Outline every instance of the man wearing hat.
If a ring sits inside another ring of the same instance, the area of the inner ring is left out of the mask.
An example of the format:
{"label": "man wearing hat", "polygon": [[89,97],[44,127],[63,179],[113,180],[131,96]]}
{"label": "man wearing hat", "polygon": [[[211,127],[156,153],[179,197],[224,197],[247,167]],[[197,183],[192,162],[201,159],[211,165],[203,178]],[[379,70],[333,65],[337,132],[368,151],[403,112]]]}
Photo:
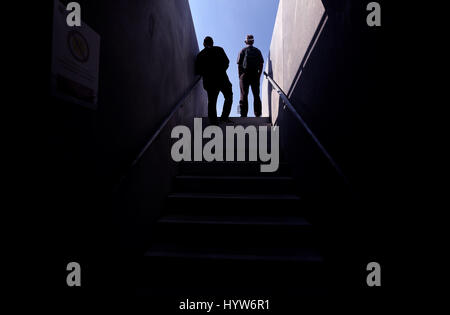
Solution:
{"label": "man wearing hat", "polygon": [[219,93],[222,92],[225,100],[221,117],[221,121],[226,122],[230,122],[229,117],[233,100],[232,85],[227,75],[226,71],[229,66],[229,60],[223,48],[214,45],[213,39],[207,35],[204,40],[204,49],[198,54],[195,65],[196,69],[196,73],[203,77],[203,85],[208,95],[208,116],[211,123],[214,124],[218,123],[216,105]]}
{"label": "man wearing hat", "polygon": [[254,113],[256,117],[260,117],[262,113],[262,108],[260,96],[260,79],[263,69],[264,59],[260,50],[253,46],[254,42],[254,35],[247,35],[245,42],[248,45],[239,53],[238,60],[238,69],[240,81],[240,89],[241,93],[240,102],[240,111],[241,117],[247,117],[248,109],[248,101],[249,87],[251,87],[254,99]]}

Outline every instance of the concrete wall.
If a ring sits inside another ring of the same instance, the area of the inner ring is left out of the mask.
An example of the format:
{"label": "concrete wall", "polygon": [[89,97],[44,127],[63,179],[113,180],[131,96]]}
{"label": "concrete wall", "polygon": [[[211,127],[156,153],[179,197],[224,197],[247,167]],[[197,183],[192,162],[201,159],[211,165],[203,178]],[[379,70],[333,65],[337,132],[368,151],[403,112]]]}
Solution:
{"label": "concrete wall", "polygon": [[[389,156],[386,146],[390,138],[386,123],[389,116],[390,98],[386,91],[384,82],[392,71],[392,63],[387,64],[389,49],[382,40],[385,28],[371,28],[366,25],[367,10],[365,1],[342,0],[338,1],[318,0],[281,0],[273,35],[267,69],[288,96],[293,105],[337,162],[347,177],[358,199],[364,201],[352,210],[349,205],[342,212],[336,199],[342,196],[342,181],[292,114],[281,106],[278,94],[267,84],[262,92],[264,105],[270,108],[273,122],[279,124],[281,145],[299,182],[302,195],[314,199],[310,208],[314,215],[334,225],[339,224],[350,231],[356,227],[362,231],[370,231],[384,217],[381,213],[383,197],[387,196],[388,163],[385,157]],[[380,215],[377,219],[369,218],[371,210]],[[321,202],[328,203],[320,207]]]}
{"label": "concrete wall", "polygon": [[[365,20],[368,13],[366,9],[367,3],[349,0],[334,1],[318,0],[282,0],[280,3],[273,35],[267,69],[287,95],[297,110],[332,155],[339,163],[349,178],[357,182],[362,179],[358,168],[361,164],[361,153],[356,149],[370,145],[377,127],[373,110],[383,102],[385,95],[379,91],[384,75],[381,35],[382,30],[368,27]],[[295,121],[291,121],[292,115],[281,107],[278,94],[272,90],[270,85],[266,84],[262,93],[264,106],[270,108],[273,123],[278,123],[284,130],[289,129],[289,139],[297,132],[301,133],[302,128],[295,132],[299,124]],[[300,148],[300,155],[306,154],[308,146],[298,141],[289,147]],[[288,139],[287,133],[284,138]]]}
{"label": "concrete wall", "polygon": [[[173,126],[180,124],[191,125],[194,116],[201,117],[206,115],[206,97],[200,82],[188,98],[183,107],[172,120],[127,179],[118,194],[112,194],[113,189],[139,152],[195,80],[194,61],[199,50],[188,1],[184,0],[153,1],[149,0],[123,1],[79,1],[82,8],[82,19],[101,36],[101,41],[98,110],[92,110],[48,96],[48,102],[42,106],[39,115],[42,125],[45,129],[44,137],[47,144],[42,150],[42,158],[45,164],[48,187],[42,187],[44,191],[51,191],[49,208],[63,235],[67,237],[69,244],[91,248],[96,241],[112,244],[120,241],[136,247],[143,230],[138,227],[145,227],[160,214],[162,203],[168,192],[175,166],[170,157],[170,132]],[[83,231],[83,235],[67,236],[69,230]],[[61,222],[69,222],[67,226]]]}
{"label": "concrete wall", "polygon": [[[302,64],[307,62],[307,54],[309,46],[312,44],[313,38],[320,24],[325,12],[325,8],[320,0],[285,0],[280,2],[275,24],[266,71],[271,73],[273,78],[287,94],[294,84]],[[275,123],[278,117],[279,105],[278,95],[275,91],[268,93],[263,92],[263,100],[264,108],[268,108],[270,103],[272,121]],[[267,91],[268,87],[266,84],[263,88]]]}

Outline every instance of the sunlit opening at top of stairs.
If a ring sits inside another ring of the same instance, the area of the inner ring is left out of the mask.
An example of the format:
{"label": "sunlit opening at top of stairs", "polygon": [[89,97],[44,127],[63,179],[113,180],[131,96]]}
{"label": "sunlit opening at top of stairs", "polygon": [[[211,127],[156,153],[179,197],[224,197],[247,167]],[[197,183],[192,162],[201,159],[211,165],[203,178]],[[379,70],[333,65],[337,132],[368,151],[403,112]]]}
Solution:
{"label": "sunlit opening at top of stairs", "polygon": [[[190,6],[200,50],[203,49],[203,41],[206,36],[210,36],[214,39],[215,45],[222,47],[230,60],[230,66],[227,72],[233,87],[233,104],[231,116],[239,116],[238,109],[240,94],[237,64],[238,53],[245,47],[244,41],[247,34],[253,34],[255,38],[255,47],[259,48],[266,59],[268,55],[279,2],[278,0],[189,0]],[[220,114],[222,110],[224,99],[220,93],[217,105],[217,110]],[[249,116],[253,116],[253,97],[250,92],[249,99]]]}

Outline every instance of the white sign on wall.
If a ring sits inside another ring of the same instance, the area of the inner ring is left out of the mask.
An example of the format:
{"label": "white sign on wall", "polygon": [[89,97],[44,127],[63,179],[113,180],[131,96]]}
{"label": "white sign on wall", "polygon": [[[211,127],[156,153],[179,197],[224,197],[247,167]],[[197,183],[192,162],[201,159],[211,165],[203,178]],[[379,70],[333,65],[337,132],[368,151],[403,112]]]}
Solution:
{"label": "white sign on wall", "polygon": [[83,21],[80,27],[76,26],[69,27],[66,20],[69,13],[64,5],[57,0],[54,0],[53,40],[52,49],[52,91],[54,95],[67,101],[83,105],[92,109],[97,109],[99,69],[100,43],[100,36],[85,23]]}

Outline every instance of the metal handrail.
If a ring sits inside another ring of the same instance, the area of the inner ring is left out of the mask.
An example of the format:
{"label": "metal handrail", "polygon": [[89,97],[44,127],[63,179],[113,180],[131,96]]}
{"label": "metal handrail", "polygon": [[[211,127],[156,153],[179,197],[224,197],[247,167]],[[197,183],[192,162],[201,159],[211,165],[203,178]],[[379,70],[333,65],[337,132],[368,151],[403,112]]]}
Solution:
{"label": "metal handrail", "polygon": [[266,71],[263,72],[265,76],[271,84],[273,89],[277,91],[286,106],[302,125],[322,152],[339,175],[342,177],[346,184],[350,186],[349,182],[339,166],[336,162],[321,143],[317,137],[303,119],[293,106],[284,92],[276,82],[268,75]]}
{"label": "metal handrail", "polygon": [[166,118],[162,122],[159,127],[149,140],[141,150],[128,169],[127,173],[122,177],[117,188],[120,187],[121,183],[125,180],[132,169],[137,165],[144,155],[154,142],[172,118],[182,106],[184,102],[200,81],[202,77],[198,77],[195,81],[183,95],[180,100],[179,100]]}

